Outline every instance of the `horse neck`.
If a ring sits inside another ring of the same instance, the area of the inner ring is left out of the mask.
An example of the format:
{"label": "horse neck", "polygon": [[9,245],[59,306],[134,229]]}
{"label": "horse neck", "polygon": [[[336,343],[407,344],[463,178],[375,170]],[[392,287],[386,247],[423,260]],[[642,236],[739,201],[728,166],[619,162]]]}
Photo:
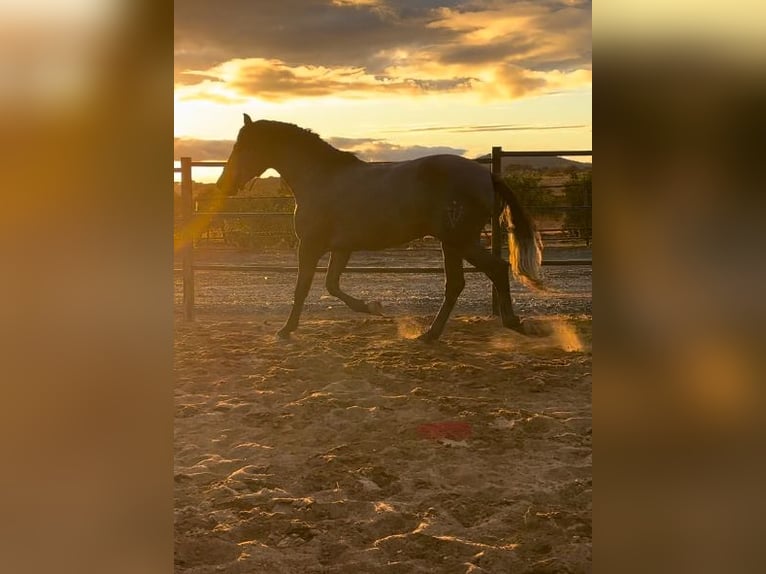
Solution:
{"label": "horse neck", "polygon": [[318,183],[325,177],[329,176],[342,165],[334,154],[338,152],[319,146],[304,146],[286,147],[279,151],[276,163],[274,167],[284,179],[292,190],[297,202],[315,192]]}

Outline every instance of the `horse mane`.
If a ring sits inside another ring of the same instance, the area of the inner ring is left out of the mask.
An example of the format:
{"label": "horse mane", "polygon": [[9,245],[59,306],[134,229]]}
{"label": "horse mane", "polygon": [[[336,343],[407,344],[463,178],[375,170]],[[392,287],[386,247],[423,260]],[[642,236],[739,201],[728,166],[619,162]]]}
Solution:
{"label": "horse mane", "polygon": [[267,120],[261,120],[268,128],[272,141],[291,147],[307,151],[320,156],[327,161],[340,165],[362,161],[355,154],[337,149],[325,141],[317,134],[309,129],[300,127],[290,123]]}

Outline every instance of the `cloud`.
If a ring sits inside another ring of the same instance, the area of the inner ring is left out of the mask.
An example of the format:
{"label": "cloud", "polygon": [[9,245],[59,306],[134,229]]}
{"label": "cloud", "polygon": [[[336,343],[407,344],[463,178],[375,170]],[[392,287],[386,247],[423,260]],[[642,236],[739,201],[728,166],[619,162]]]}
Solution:
{"label": "cloud", "polygon": [[433,2],[412,1],[408,6],[389,2],[332,2],[328,0],[226,0],[214,3],[204,0],[187,0],[177,5],[174,14],[174,38],[177,84],[189,81],[184,75],[185,70],[205,70],[232,59],[260,58],[281,60],[289,65],[344,66],[362,66],[372,74],[377,71],[373,65],[376,54],[392,47],[414,47],[436,43],[449,42],[451,34],[447,31],[427,29],[426,25],[430,22]]}
{"label": "cloud", "polygon": [[485,68],[475,76],[461,75],[470,72],[468,68],[456,66],[440,66],[429,61],[388,68],[384,74],[371,74],[359,67],[290,66],[281,60],[252,59],[231,60],[204,72],[194,73],[202,80],[197,84],[178,87],[176,91],[180,99],[200,99],[229,103],[242,102],[255,98],[265,101],[283,101],[291,99],[330,96],[357,98],[374,93],[380,96],[413,96],[437,93],[475,93],[487,99],[513,98],[574,88],[591,83],[591,70],[575,70],[571,72],[551,71],[531,71],[509,63]]}
{"label": "cloud", "polygon": [[178,91],[183,99],[209,99],[232,102],[253,97],[269,101],[278,101],[301,97],[314,97],[334,95],[353,97],[375,92],[387,95],[404,94],[411,95],[431,92],[464,91],[471,89],[474,79],[467,77],[454,77],[436,78],[427,76],[415,77],[407,75],[373,75],[358,67],[290,66],[280,60],[253,59],[231,60],[198,75],[203,80],[195,86],[185,86]]}
{"label": "cloud", "polygon": [[[272,101],[331,95],[356,97],[370,92],[413,95],[447,91],[472,91],[486,98],[516,98],[589,84],[591,64],[591,2],[550,0],[508,2],[497,0],[282,0],[278,1],[228,0],[213,4],[206,0],[187,0],[177,6],[175,14],[175,85],[195,88],[186,91],[187,96],[222,100],[255,97]],[[226,91],[214,84],[224,83]]]}
{"label": "cloud", "polygon": [[481,64],[511,64],[533,71],[548,71],[552,70],[569,71],[582,68],[590,68],[592,59],[591,38],[591,14],[590,3],[582,2],[482,2],[483,9],[467,10],[445,7],[440,9],[440,18],[428,24],[430,28],[449,30],[455,34],[455,41],[441,50],[441,61],[446,63]]}
{"label": "cloud", "polygon": [[340,149],[354,153],[361,159],[368,161],[403,161],[436,154],[447,154],[464,155],[467,149],[444,146],[424,146],[418,145],[404,146],[377,139],[365,138],[349,138],[336,137],[327,139],[328,143]]}
{"label": "cloud", "polygon": [[442,131],[454,133],[467,133],[490,132],[513,131],[563,130],[584,128],[589,126],[585,124],[544,125],[527,125],[505,124],[491,124],[489,125],[468,125],[446,126],[435,126],[416,128],[410,128],[399,130],[387,130],[390,132],[398,133],[421,132]]}
{"label": "cloud", "polygon": [[[390,143],[381,139],[365,138],[330,137],[325,140],[335,147],[344,151],[349,151],[366,161],[402,161],[435,154],[451,154],[462,155],[466,153],[465,149],[442,146],[404,146]],[[234,144],[234,140],[209,140],[190,138],[174,138],[174,158],[189,157],[199,161],[222,161],[228,159]]]}
{"label": "cloud", "polygon": [[174,138],[174,158],[189,157],[201,161],[220,161],[227,160],[232,150],[234,144],[234,140],[207,140],[191,138]]}

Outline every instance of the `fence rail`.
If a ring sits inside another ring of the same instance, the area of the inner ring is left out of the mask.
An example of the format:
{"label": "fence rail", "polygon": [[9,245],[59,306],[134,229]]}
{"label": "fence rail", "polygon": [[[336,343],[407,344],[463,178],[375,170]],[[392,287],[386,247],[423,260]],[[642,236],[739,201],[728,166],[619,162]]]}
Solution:
{"label": "fence rail", "polygon": [[[192,191],[192,167],[225,167],[226,161],[193,160],[189,157],[181,157],[179,167],[174,167],[173,172],[181,174],[181,254],[182,268],[173,270],[183,275],[183,298],[184,318],[188,321],[194,320],[194,271],[286,272],[297,273],[297,266],[284,266],[249,264],[199,264],[194,262],[194,246],[195,232],[192,224],[195,217],[222,218],[246,218],[293,215],[291,213],[273,212],[196,211]],[[492,173],[502,174],[502,157],[561,157],[592,156],[592,150],[544,151],[504,151],[500,146],[494,146],[490,157],[475,160],[483,164],[490,164]],[[443,267],[347,267],[344,272],[377,274],[388,273],[399,273],[428,274],[443,273]],[[505,235],[500,228],[499,218],[501,207],[500,197],[496,194],[491,224],[490,244],[492,253],[500,256]],[[572,259],[570,260],[543,260],[542,265],[592,265],[592,259]],[[493,313],[498,314],[498,302],[492,289],[492,303]],[[581,206],[573,206],[573,209],[591,209],[589,204]],[[478,272],[474,267],[465,267],[464,272]],[[326,268],[317,268],[317,272],[325,272]]]}

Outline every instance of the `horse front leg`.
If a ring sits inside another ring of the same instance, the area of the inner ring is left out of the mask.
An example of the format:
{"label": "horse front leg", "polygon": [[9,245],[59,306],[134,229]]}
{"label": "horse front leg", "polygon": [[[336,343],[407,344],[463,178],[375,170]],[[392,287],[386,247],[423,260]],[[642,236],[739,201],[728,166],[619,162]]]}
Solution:
{"label": "horse front leg", "polygon": [[462,264],[463,258],[459,250],[453,247],[442,244],[443,255],[445,274],[445,293],[443,302],[432,324],[428,330],[418,337],[419,340],[429,342],[435,341],[440,337],[457,300],[465,285],[464,273]]}
{"label": "horse front leg", "polygon": [[277,335],[282,338],[287,338],[298,326],[300,315],[311,286],[317,263],[325,251],[304,241],[300,241],[298,249],[298,276],[295,289],[293,305],[289,316],[284,326],[278,331]]}
{"label": "horse front leg", "polygon": [[382,307],[380,303],[376,301],[368,302],[355,298],[341,290],[340,285],[340,275],[345,268],[351,255],[351,251],[342,251],[334,250],[331,253],[326,276],[326,287],[329,293],[344,302],[348,307],[357,312],[361,312],[382,315]]}

